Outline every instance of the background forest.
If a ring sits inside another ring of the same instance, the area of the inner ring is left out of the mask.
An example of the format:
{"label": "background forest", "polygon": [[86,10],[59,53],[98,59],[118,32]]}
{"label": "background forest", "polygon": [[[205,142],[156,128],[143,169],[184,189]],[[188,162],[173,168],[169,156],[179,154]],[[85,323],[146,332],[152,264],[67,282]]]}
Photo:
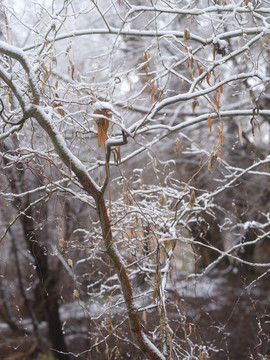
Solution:
{"label": "background forest", "polygon": [[257,360],[270,358],[270,170],[270,67],[270,0],[37,0],[1,0],[0,5],[0,167],[0,359],[70,360],[75,359],[140,359]]}

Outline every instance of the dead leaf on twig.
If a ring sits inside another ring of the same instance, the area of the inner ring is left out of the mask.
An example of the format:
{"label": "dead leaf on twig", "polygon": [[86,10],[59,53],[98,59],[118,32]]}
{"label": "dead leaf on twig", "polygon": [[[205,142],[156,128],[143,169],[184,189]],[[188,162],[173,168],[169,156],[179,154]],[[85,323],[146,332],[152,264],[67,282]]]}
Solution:
{"label": "dead leaf on twig", "polygon": [[195,203],[195,198],[196,200],[195,195],[195,194],[194,190],[192,190],[189,202],[189,206],[190,210],[193,210]]}
{"label": "dead leaf on twig", "polygon": [[[107,139],[107,132],[109,125],[109,119],[113,118],[112,117],[112,113],[111,110],[107,109],[103,109],[99,110],[95,110],[94,114],[99,116],[93,119],[95,120],[95,121],[98,127],[98,146],[100,147],[104,144]],[[102,116],[100,116],[100,115],[104,115]]]}
{"label": "dead leaf on twig", "polygon": [[217,155],[213,153],[212,153],[210,157],[210,159],[208,165],[208,169],[210,173],[213,173],[213,166],[217,159]]}

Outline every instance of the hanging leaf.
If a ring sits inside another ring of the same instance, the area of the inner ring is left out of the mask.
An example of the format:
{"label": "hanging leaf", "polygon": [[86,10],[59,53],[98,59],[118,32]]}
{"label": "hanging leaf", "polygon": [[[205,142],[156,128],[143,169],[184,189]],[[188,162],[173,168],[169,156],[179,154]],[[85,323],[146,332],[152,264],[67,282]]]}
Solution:
{"label": "hanging leaf", "polygon": [[[52,105],[53,108],[56,108],[57,112],[62,116],[64,117],[65,115],[65,113],[62,107],[63,107],[63,104],[60,102],[54,102]],[[58,94],[56,94],[55,97],[59,98]]]}
{"label": "hanging leaf", "polygon": [[117,346],[115,350],[115,355],[116,359],[118,359],[120,355],[120,352]]}
{"label": "hanging leaf", "polygon": [[209,172],[213,173],[213,166],[217,159],[217,155],[212,153],[210,157],[209,163],[208,164],[208,168]]}
{"label": "hanging leaf", "polygon": [[208,73],[206,77],[206,80],[209,86],[211,86],[210,81],[210,79],[211,73]]}
{"label": "hanging leaf", "polygon": [[216,90],[216,91],[214,95],[214,98],[216,105],[218,111],[220,107],[220,97],[219,90]]}
{"label": "hanging leaf", "polygon": [[232,206],[232,207],[235,212],[236,214],[237,212],[237,207],[235,203],[233,201]]}
{"label": "hanging leaf", "polygon": [[[129,205],[133,205],[134,203],[134,202],[131,195],[130,195],[127,184],[124,183],[123,188],[122,195],[124,203],[124,204]],[[133,228],[130,228],[130,233],[133,238],[136,238],[136,236],[135,232]]]}
{"label": "hanging leaf", "polygon": [[191,211],[192,210],[193,210],[195,203],[195,193],[193,189],[190,197],[189,204],[190,205],[188,205]]}
{"label": "hanging leaf", "polygon": [[114,330],[113,324],[112,321],[110,311],[107,317],[107,321],[106,325],[108,333],[111,335]]}
{"label": "hanging leaf", "polygon": [[220,139],[220,145],[222,148],[223,140],[223,135],[222,131],[218,126],[217,128],[219,133]]}
{"label": "hanging leaf", "polygon": [[50,64],[50,69],[48,70],[44,62],[42,62],[41,65],[44,71],[43,76],[43,80],[44,84],[46,84],[51,75],[51,66]]}
{"label": "hanging leaf", "polygon": [[209,113],[208,118],[208,124],[210,132],[211,132],[212,128],[212,123],[211,118]]}
{"label": "hanging leaf", "polygon": [[192,104],[192,113],[194,114],[196,107],[199,106],[199,102],[197,99],[193,101]]}
{"label": "hanging leaf", "polygon": [[73,261],[69,258],[67,261],[69,266],[72,267],[73,267]]}
{"label": "hanging leaf", "polygon": [[242,124],[239,124],[238,131],[239,135],[239,139],[242,146],[243,146],[243,142],[242,129]]}
{"label": "hanging leaf", "polygon": [[220,79],[219,74],[218,74],[213,70],[212,72],[214,76],[215,80],[214,83],[215,85],[218,80],[220,83]]}
{"label": "hanging leaf", "polygon": [[142,315],[142,319],[144,322],[145,324],[147,321],[146,311],[143,311]]}
{"label": "hanging leaf", "polygon": [[93,119],[95,120],[95,121],[98,127],[98,146],[101,147],[106,142],[107,138],[107,132],[109,125],[109,119],[111,119],[112,115],[111,110],[107,109],[104,109],[100,110],[95,110],[94,114],[97,115],[104,115]]}
{"label": "hanging leaf", "polygon": [[177,139],[176,144],[174,150],[177,155],[179,155],[180,151],[181,153],[182,148],[182,144],[180,139]]}
{"label": "hanging leaf", "polygon": [[10,94],[7,94],[5,97],[8,110],[10,109]]}
{"label": "hanging leaf", "polygon": [[212,48],[213,60],[215,60],[216,48],[215,44],[213,44]]}
{"label": "hanging leaf", "polygon": [[161,206],[165,206],[167,202],[166,196],[163,194],[162,193],[159,197],[159,202]]}
{"label": "hanging leaf", "polygon": [[192,70],[193,76],[195,72],[194,65],[194,60],[193,55],[191,49],[190,52],[188,54],[188,59],[187,57],[188,63],[188,68],[189,68]]}
{"label": "hanging leaf", "polygon": [[13,33],[9,32],[9,28],[10,28],[8,23],[8,19],[6,15],[4,15],[5,17],[6,35],[7,33],[7,42],[11,42],[9,43],[12,44],[12,34]]}
{"label": "hanging leaf", "polygon": [[155,101],[155,95],[157,90],[157,86],[155,85],[152,90],[151,95],[151,103],[152,105]]}
{"label": "hanging leaf", "polygon": [[64,238],[60,238],[59,241],[59,245],[62,249],[65,245],[65,241]]}
{"label": "hanging leaf", "polygon": [[163,93],[161,92],[163,91],[159,91],[159,95],[158,102],[161,102]]}
{"label": "hanging leaf", "polygon": [[150,60],[150,55],[146,53],[148,52],[144,52],[144,59],[146,62],[144,66],[145,66],[145,70],[147,74],[148,72],[148,67]]}
{"label": "hanging leaf", "polygon": [[63,117],[65,116],[65,113],[63,109],[61,108],[57,108],[57,112]]}
{"label": "hanging leaf", "polygon": [[183,39],[186,43],[189,39],[190,41],[191,36],[190,38],[190,33],[188,29],[185,29],[184,32]]}
{"label": "hanging leaf", "polygon": [[71,76],[72,80],[74,80],[74,75],[75,67],[72,61],[70,59],[69,64],[70,64]]}
{"label": "hanging leaf", "polygon": [[121,163],[121,158],[120,145],[119,147],[114,149],[113,152],[114,159],[114,163],[117,164]]}
{"label": "hanging leaf", "polygon": [[249,102],[252,108],[254,107],[251,97],[250,91],[248,91],[248,96]]}
{"label": "hanging leaf", "polygon": [[258,113],[259,115],[260,107],[259,99],[256,99],[255,102],[256,106],[255,107],[257,111],[257,115]]}
{"label": "hanging leaf", "polygon": [[203,72],[203,69],[199,64],[198,62],[197,65],[197,66],[199,74],[200,76]]}
{"label": "hanging leaf", "polygon": [[151,75],[147,81],[146,86],[146,92],[148,92],[151,82]]}
{"label": "hanging leaf", "polygon": [[73,300],[80,298],[79,297],[79,293],[78,289],[74,289],[73,292]]}

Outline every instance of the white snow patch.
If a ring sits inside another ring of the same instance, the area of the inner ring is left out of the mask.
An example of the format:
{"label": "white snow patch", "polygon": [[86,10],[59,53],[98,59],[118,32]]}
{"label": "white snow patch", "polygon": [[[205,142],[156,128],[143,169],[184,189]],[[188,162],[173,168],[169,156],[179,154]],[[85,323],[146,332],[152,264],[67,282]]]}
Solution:
{"label": "white snow patch", "polygon": [[207,298],[212,297],[218,295],[218,290],[225,281],[224,279],[213,279],[206,277],[198,279],[195,279],[191,281],[190,279],[184,280],[177,282],[177,290],[179,294],[184,296],[185,297],[198,297]]}

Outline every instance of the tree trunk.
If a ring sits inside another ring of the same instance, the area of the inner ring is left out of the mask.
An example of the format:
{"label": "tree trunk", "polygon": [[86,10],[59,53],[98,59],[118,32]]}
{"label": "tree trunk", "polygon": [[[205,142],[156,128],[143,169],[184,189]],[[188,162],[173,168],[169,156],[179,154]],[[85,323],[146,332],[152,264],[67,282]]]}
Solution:
{"label": "tree trunk", "polygon": [[[60,360],[69,360],[68,352],[64,337],[62,330],[62,326],[59,311],[59,306],[58,302],[59,298],[59,293],[57,288],[58,280],[57,274],[48,267],[47,256],[44,252],[44,248],[40,244],[36,232],[32,215],[31,216],[31,209],[22,219],[24,233],[29,249],[35,260],[36,266],[38,270],[37,272],[39,277],[39,285],[38,289],[40,293],[38,294],[41,299],[40,303],[42,304],[42,311],[46,316],[46,320],[48,324],[50,339],[54,350],[61,352],[54,355]],[[44,227],[43,231],[45,231]]]}

